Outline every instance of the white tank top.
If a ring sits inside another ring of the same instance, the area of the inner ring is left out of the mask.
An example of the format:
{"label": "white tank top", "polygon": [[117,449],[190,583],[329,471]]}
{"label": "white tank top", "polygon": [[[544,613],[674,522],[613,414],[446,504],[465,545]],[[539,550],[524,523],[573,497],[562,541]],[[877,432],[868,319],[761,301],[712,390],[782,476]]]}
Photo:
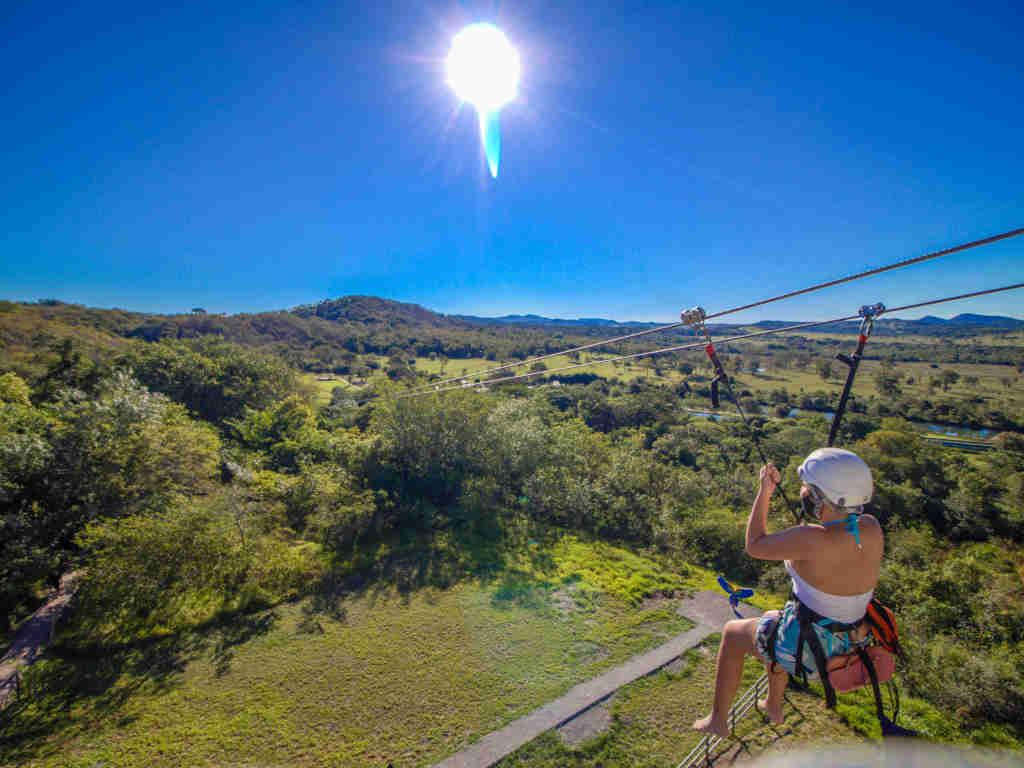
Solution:
{"label": "white tank top", "polygon": [[792,580],[795,595],[806,606],[822,616],[843,623],[852,623],[858,621],[865,615],[867,607],[873,596],[873,590],[857,595],[847,596],[835,595],[823,592],[806,582],[793,567],[790,561],[786,560],[784,565]]}

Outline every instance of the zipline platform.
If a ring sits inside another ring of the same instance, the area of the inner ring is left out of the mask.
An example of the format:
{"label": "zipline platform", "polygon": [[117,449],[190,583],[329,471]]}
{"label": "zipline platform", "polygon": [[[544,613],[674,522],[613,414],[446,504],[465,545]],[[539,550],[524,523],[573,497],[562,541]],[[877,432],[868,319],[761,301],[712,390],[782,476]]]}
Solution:
{"label": "zipline platform", "polygon": [[[578,684],[561,697],[498,730],[491,733],[459,752],[436,764],[433,768],[487,768],[549,730],[565,724],[612,695],[618,689],[666,666],[710,635],[721,630],[726,621],[735,618],[729,606],[728,597],[721,592],[703,591],[679,604],[676,612],[698,623],[694,628],[639,656],[591,680]],[[744,616],[751,617],[761,613],[750,606],[744,605]]]}

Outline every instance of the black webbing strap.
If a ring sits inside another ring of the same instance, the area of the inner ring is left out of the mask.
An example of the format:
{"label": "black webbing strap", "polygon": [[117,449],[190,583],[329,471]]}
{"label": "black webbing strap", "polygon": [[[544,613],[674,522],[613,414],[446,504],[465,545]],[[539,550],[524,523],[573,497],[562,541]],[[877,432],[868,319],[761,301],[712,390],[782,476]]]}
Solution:
{"label": "black webbing strap", "polygon": [[798,620],[800,631],[797,646],[797,661],[806,681],[806,673],[804,669],[802,657],[803,646],[805,641],[810,648],[817,667],[819,679],[825,692],[827,708],[834,708],[837,702],[836,693],[828,676],[827,661],[820,641],[814,629],[814,623],[818,615],[798,601]]}
{"label": "black webbing strap", "polygon": [[879,720],[883,725],[887,719],[884,713],[884,709],[877,672],[870,656],[863,647],[857,647],[856,652],[868,672],[871,682]]}
{"label": "black webbing strap", "polygon": [[858,342],[855,352],[849,357],[841,353],[836,355],[836,359],[848,366],[848,373],[840,399],[832,420],[827,445],[832,446],[838,433],[839,427],[860,361],[862,357],[865,344],[870,336],[874,320],[878,315],[885,311],[885,306],[880,303],[868,306],[862,306],[858,313],[862,318],[858,336]]}
{"label": "black webbing strap", "polygon": [[901,736],[906,737],[920,737],[917,732],[897,725],[894,721],[899,715],[898,691],[894,683],[890,681],[890,690],[895,691],[893,719],[891,720],[885,715],[877,672],[870,656],[864,648],[857,648],[857,653],[868,672],[872,685],[878,717],[883,737]]}

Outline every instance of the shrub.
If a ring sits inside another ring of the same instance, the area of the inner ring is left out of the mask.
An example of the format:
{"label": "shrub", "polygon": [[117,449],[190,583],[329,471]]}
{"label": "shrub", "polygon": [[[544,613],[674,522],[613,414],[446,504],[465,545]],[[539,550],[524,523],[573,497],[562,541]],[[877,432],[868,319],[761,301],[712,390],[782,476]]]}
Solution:
{"label": "shrub", "polygon": [[133,370],[133,375],[151,391],[161,393],[182,404],[205,420],[216,423],[242,417],[245,408],[263,409],[296,391],[297,375],[280,359],[261,354],[227,342],[205,339],[191,342],[178,341],[147,344],[122,357],[118,363]]}
{"label": "shrub", "polygon": [[483,438],[486,413],[483,399],[472,393],[453,393],[447,397],[435,400],[426,398],[393,400],[374,410],[372,428],[380,437],[374,447],[368,468],[371,483],[376,488],[390,492],[404,509],[423,499],[438,507],[446,507],[457,502],[467,478],[479,469],[485,450]]}
{"label": "shrub", "polygon": [[762,569],[760,562],[750,557],[745,550],[745,529],[742,515],[723,508],[687,509],[679,512],[679,529],[682,547],[693,562],[720,572],[743,583],[757,583]]}
{"label": "shrub", "polygon": [[77,539],[84,553],[87,570],[79,591],[85,625],[100,632],[115,627],[135,629],[175,623],[187,599],[212,600],[219,608],[234,596],[245,581],[247,564],[240,539],[230,521],[209,511],[177,504],[160,513],[152,513],[115,520],[100,520],[89,525]]}
{"label": "shrub", "polygon": [[26,406],[30,406],[30,391],[28,385],[19,377],[13,373],[7,373],[0,376],[0,404],[6,403],[17,404]]}
{"label": "shrub", "polygon": [[222,610],[238,610],[265,605],[297,594],[314,581],[320,569],[314,545],[289,546],[285,541],[266,535],[247,540],[231,518],[211,507],[197,507],[177,503],[160,512],[150,512],[121,519],[95,521],[78,536],[86,568],[78,594],[83,631],[90,638],[133,637],[208,620]]}
{"label": "shrub", "polygon": [[245,407],[243,418],[227,421],[237,439],[243,446],[262,453],[268,457],[265,463],[271,469],[297,472],[302,464],[327,461],[334,458],[333,443],[329,434],[317,428],[315,417],[311,408],[297,395],[292,395],[263,410],[256,410]]}

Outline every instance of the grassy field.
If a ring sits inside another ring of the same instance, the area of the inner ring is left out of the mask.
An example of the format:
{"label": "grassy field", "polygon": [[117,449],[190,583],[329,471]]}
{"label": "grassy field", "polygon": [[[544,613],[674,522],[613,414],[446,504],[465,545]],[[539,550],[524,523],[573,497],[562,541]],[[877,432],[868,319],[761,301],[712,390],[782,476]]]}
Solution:
{"label": "grassy field", "polygon": [[[344,596],[326,611],[316,596],[193,632],[138,645],[94,652],[60,646],[26,677],[29,694],[0,714],[0,764],[7,766],[111,766],[251,765],[340,766],[428,765],[594,676],[690,627],[690,622],[663,607],[644,603],[639,594],[685,588],[685,580],[647,559],[608,545],[563,539],[552,544],[528,546],[489,579],[463,582],[445,590],[427,587],[404,593],[386,587]],[[709,575],[693,572],[691,584],[705,583]]]}
{"label": "grassy field", "polygon": [[[334,388],[341,387],[358,394],[359,388],[352,385],[346,377],[323,373],[309,373],[300,375],[300,381],[314,392],[314,400],[317,405],[326,405],[330,403]],[[324,381],[318,379],[330,377],[330,380]]]}
{"label": "grassy field", "polygon": [[[662,595],[716,587],[713,573],[687,566],[680,572],[624,548],[563,535],[523,544],[486,577],[466,580],[447,588],[423,586],[404,591],[378,583],[348,594],[320,593],[258,613],[231,617],[195,630],[122,647],[91,649],[60,644],[26,674],[26,693],[0,714],[0,765],[73,768],[152,766],[428,766],[589,679],[691,627]],[[690,723],[706,710],[713,681],[715,637],[669,667],[622,689],[611,701],[612,728],[584,743],[569,748],[550,732],[503,761],[502,767],[673,766],[698,741]],[[829,712],[817,693],[790,693],[783,727],[770,727],[754,714],[743,721],[727,751],[753,754],[811,744],[860,742],[877,727],[869,695],[845,696],[837,712]],[[947,716],[904,696],[904,724],[945,742],[965,740]],[[763,608],[779,605],[781,597],[759,594],[756,603]],[[751,661],[744,672],[747,684],[760,675],[762,668]]]}

